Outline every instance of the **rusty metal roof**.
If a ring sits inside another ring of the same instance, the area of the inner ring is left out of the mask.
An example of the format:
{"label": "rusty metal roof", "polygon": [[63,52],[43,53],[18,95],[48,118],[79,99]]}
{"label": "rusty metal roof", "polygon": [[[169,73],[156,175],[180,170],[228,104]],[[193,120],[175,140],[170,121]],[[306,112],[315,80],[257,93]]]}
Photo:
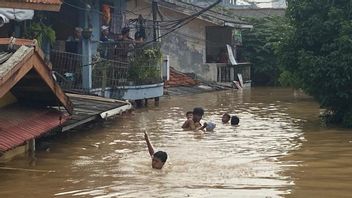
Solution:
{"label": "rusty metal roof", "polygon": [[59,11],[61,6],[62,2],[61,0],[0,0],[0,7],[8,8],[27,9],[38,10],[55,11]]}
{"label": "rusty metal roof", "polygon": [[67,120],[68,116],[59,111],[52,109],[31,109],[23,107],[18,106],[12,107],[14,106],[1,109],[0,120],[0,152],[4,152],[23,144],[28,140],[38,137],[43,134],[59,126]]}

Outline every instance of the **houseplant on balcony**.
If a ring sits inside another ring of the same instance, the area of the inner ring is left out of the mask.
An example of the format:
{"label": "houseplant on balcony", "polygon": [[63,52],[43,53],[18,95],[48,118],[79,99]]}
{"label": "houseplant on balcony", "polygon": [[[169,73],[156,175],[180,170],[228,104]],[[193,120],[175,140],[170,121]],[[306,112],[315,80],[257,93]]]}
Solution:
{"label": "houseplant on balcony", "polygon": [[152,84],[161,82],[160,66],[162,58],[162,54],[160,48],[160,46],[155,46],[151,47],[147,47],[143,49],[138,49],[134,51],[134,55],[131,56],[130,61],[130,67],[128,71],[128,80],[133,83],[131,84],[137,85]]}
{"label": "houseplant on balcony", "polygon": [[56,35],[54,30],[49,26],[41,22],[33,22],[27,31],[27,32],[26,36],[32,38],[36,39],[38,41],[38,45],[44,48],[43,43],[47,42],[49,45],[53,45],[56,39]]}

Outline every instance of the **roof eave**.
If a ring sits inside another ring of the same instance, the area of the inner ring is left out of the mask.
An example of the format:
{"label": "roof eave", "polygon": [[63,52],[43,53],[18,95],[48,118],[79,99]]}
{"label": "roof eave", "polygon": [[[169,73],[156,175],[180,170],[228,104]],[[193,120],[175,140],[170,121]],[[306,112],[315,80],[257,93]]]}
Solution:
{"label": "roof eave", "polygon": [[25,9],[35,10],[46,11],[50,11],[59,12],[61,7],[61,3],[59,4],[50,4],[36,3],[18,2],[0,1],[0,7],[4,8],[8,8]]}
{"label": "roof eave", "polygon": [[240,24],[232,22],[224,22],[224,26],[225,26],[241,29],[253,29],[253,25],[247,24]]}

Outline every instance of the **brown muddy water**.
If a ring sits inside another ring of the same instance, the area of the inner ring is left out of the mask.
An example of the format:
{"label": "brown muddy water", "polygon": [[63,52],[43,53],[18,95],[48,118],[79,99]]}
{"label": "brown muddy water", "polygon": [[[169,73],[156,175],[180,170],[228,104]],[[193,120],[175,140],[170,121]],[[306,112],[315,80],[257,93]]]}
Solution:
{"label": "brown muddy water", "polygon": [[[50,151],[38,151],[34,157],[21,157],[0,166],[15,168],[11,170],[0,169],[0,197],[18,198],[73,197],[94,197],[98,198],[121,197],[289,197],[352,197],[352,131],[323,126],[319,121],[319,107],[312,99],[290,89],[268,88],[253,88],[251,90],[216,92],[189,96],[180,96],[161,99],[160,106],[137,110],[131,115],[126,115],[116,120],[105,122],[103,126],[96,126],[62,135],[50,141]],[[192,132],[182,131],[180,127],[185,119],[185,112],[196,106],[203,106],[206,112],[203,120],[216,122],[217,126],[214,132],[198,135]],[[170,156],[163,170],[153,170],[142,133],[144,129],[148,131],[155,148],[167,151]],[[224,111],[236,114],[240,117],[240,126],[236,127],[221,124],[221,115]]]}

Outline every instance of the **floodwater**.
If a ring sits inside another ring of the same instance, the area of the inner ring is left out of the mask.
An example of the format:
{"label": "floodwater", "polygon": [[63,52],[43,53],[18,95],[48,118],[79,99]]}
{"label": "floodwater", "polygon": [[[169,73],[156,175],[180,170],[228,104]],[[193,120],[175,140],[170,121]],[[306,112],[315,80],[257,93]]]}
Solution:
{"label": "floodwater", "polygon": [[[290,89],[274,88],[253,88],[251,90],[216,92],[189,96],[178,96],[162,99],[159,107],[150,106],[149,108],[137,110],[132,114],[79,131],[73,131],[49,141],[51,151],[39,151],[32,157],[20,157],[8,163],[0,164],[0,197],[16,198],[21,197],[31,198],[52,197],[94,197],[98,198],[121,197],[275,197],[351,197],[352,191],[352,131],[326,127],[319,122],[319,106],[310,98]],[[186,112],[196,106],[203,106],[206,112],[203,120],[216,122],[217,126],[215,131],[202,135],[180,129]],[[151,140],[156,148],[167,151],[169,158],[163,170],[153,170],[143,137],[143,130],[149,131]],[[221,124],[221,115],[226,111],[240,116],[240,126],[236,127]]]}

